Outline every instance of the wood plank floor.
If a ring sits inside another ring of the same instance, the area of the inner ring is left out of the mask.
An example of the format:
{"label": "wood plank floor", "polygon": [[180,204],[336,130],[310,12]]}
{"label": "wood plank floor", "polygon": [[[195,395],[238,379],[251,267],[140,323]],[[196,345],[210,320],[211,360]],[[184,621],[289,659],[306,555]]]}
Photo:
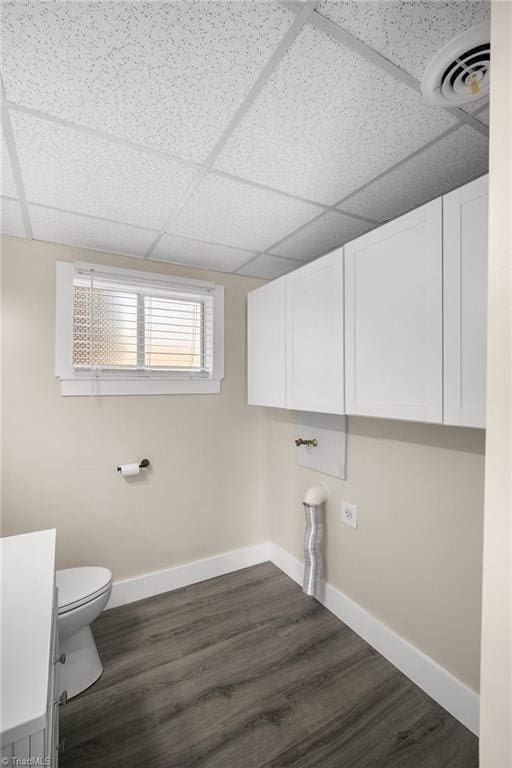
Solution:
{"label": "wood plank floor", "polygon": [[61,733],[67,744],[59,759],[61,768],[410,768],[473,768],[478,765],[478,739],[316,601],[304,595],[299,587],[272,564],[267,563],[105,612],[92,627],[105,670],[99,682],[61,708]]}

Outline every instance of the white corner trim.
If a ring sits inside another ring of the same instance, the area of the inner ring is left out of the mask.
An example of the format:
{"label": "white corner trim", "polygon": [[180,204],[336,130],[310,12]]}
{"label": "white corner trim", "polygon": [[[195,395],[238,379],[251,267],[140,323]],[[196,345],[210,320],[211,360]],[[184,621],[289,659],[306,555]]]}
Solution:
{"label": "white corner trim", "polygon": [[[324,583],[321,591],[320,602],[337,617],[345,623],[418,686],[477,736],[479,732],[479,695],[436,662],[373,616],[343,593],[328,583]],[[276,544],[270,543],[270,560],[292,579],[301,584],[303,575],[303,563]]]}
{"label": "white corner trim", "polygon": [[110,599],[106,610],[139,600],[232,572],[247,567],[268,561],[270,552],[270,543],[260,544],[224,553],[200,560],[114,582]]}

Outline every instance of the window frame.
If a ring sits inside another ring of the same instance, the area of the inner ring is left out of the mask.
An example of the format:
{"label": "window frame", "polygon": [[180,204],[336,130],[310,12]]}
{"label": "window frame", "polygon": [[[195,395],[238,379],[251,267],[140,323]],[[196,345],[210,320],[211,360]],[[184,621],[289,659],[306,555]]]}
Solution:
{"label": "window frame", "polygon": [[[60,383],[62,396],[93,396],[221,393],[221,380],[224,376],[224,287],[213,282],[187,279],[160,273],[113,267],[100,264],[80,262],[56,261],[55,365],[55,374]],[[73,337],[74,279],[77,272],[93,269],[106,278],[110,274],[129,280],[145,282],[151,280],[163,286],[179,288],[180,286],[195,289],[199,292],[209,290],[213,296],[213,328],[212,332],[213,364],[211,375],[202,377],[184,372],[168,371],[164,372],[152,371],[145,373],[139,370],[100,371],[93,376],[87,371],[82,373],[76,372],[73,366]]]}

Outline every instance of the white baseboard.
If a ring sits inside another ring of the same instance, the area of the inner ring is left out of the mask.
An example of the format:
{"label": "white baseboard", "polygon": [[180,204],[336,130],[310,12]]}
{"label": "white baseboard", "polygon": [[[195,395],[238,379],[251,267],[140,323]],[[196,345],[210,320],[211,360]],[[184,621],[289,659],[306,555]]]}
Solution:
{"label": "white baseboard", "polygon": [[[403,673],[471,731],[477,735],[479,731],[479,695],[421,651],[370,614],[359,605],[329,583],[324,583],[319,598],[324,606],[345,623]],[[303,563],[274,543],[270,543],[270,559],[279,568],[298,583],[302,583],[303,571]]]}
{"label": "white baseboard", "polygon": [[215,577],[270,560],[270,543],[256,545],[224,553],[200,560],[114,582],[111,596],[106,608],[109,609]]}

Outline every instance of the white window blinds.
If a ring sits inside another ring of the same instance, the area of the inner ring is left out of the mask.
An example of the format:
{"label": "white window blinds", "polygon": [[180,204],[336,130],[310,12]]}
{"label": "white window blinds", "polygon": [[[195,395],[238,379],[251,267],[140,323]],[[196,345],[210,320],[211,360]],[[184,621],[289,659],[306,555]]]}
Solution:
{"label": "white window blinds", "polygon": [[167,274],[112,267],[82,262],[56,262],[56,310],[55,373],[61,384],[61,395],[68,396],[149,395],[174,394],[218,394],[224,374],[224,287],[212,282],[175,277]]}
{"label": "white window blinds", "polygon": [[153,277],[141,278],[138,271],[133,279],[124,274],[102,273],[100,269],[81,269],[76,272],[73,281],[73,338],[72,359],[73,369],[76,374],[101,375],[130,374],[146,377],[154,375],[162,376],[210,378],[213,370],[213,328],[215,293],[214,288],[157,281]]}

